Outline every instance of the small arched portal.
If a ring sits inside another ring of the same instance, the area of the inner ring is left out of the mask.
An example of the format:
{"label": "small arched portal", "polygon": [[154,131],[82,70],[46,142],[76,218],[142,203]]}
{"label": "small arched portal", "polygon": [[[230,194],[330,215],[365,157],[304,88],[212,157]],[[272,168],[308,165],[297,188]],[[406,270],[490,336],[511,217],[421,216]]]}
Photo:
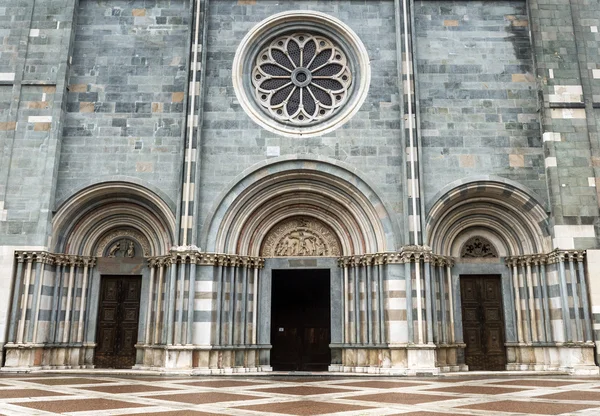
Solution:
{"label": "small arched portal", "polygon": [[[215,335],[215,342],[227,345],[243,344],[248,341],[243,333],[233,326],[239,315],[229,318],[228,310],[250,310],[255,319],[251,327],[256,333],[255,341],[262,345],[272,345],[272,350],[261,351],[261,363],[282,370],[319,370],[341,360],[339,350],[329,348],[331,344],[342,344],[343,332],[350,325],[344,317],[344,299],[366,297],[366,283],[361,287],[362,295],[343,287],[343,271],[338,266],[338,257],[382,252],[395,249],[395,225],[373,186],[339,162],[331,163],[321,160],[292,160],[277,160],[242,176],[220,200],[208,222],[204,234],[204,245],[208,251],[264,258],[264,268],[248,281],[233,286],[218,276],[214,286],[223,290],[216,295],[217,320],[213,328],[224,333]],[[249,305],[228,305],[219,299],[243,299]],[[235,295],[225,292],[234,287]]]}
{"label": "small arched portal", "polygon": [[[503,370],[507,368],[507,345],[517,341],[517,329],[524,323],[530,327],[536,327],[538,322],[531,322],[527,313],[515,313],[522,305],[521,292],[532,289],[532,281],[515,279],[511,269],[505,266],[505,258],[546,253],[552,249],[546,213],[541,202],[517,184],[507,180],[490,181],[486,180],[462,183],[443,192],[432,206],[427,219],[427,239],[434,253],[452,258],[454,263],[450,276],[446,275],[451,269],[434,268],[434,287],[436,291],[434,306],[437,310],[434,331],[440,344],[465,343],[465,362],[471,370]],[[540,279],[539,272],[533,276]],[[536,291],[541,285],[538,281]]]}
{"label": "small arched portal", "polygon": [[[53,225],[53,239],[56,253],[63,253],[67,262],[58,266],[56,273],[52,327],[65,334],[64,342],[71,342],[94,346],[92,351],[85,351],[87,363],[97,368],[131,368],[136,362],[136,343],[145,334],[151,304],[147,262],[148,257],[166,254],[172,246],[175,221],[172,210],[163,199],[151,191],[139,185],[123,182],[108,182],[91,186],[77,193],[61,205],[54,218]],[[62,299],[65,295],[72,310],[61,313]],[[78,326],[77,335],[64,328]],[[85,267],[81,267],[79,259],[88,259]],[[70,322],[76,314],[78,322]]]}

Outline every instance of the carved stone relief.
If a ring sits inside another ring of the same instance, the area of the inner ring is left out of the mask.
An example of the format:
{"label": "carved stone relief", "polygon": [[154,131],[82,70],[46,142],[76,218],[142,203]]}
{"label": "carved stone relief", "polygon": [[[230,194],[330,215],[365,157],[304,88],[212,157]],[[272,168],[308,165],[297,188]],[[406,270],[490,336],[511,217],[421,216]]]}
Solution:
{"label": "carved stone relief", "polygon": [[[104,236],[99,242],[97,246],[96,253],[97,256],[112,257],[121,257],[130,258],[142,256],[146,257],[150,255],[150,245],[146,238],[141,234],[134,230],[116,230]],[[142,249],[140,250],[136,249],[136,241]]]}
{"label": "carved stone relief", "polygon": [[126,238],[124,238],[113,242],[108,246],[108,250],[104,254],[105,256],[113,258],[116,257],[123,257],[132,258],[136,256],[135,242]]}
{"label": "carved stone relief", "polygon": [[496,249],[492,243],[488,240],[482,237],[473,237],[466,241],[462,248],[461,253],[461,258],[497,258],[498,254]]}
{"label": "carved stone relief", "polygon": [[306,217],[296,217],[280,222],[269,231],[263,242],[261,250],[261,256],[268,257],[291,256],[289,257],[302,256],[341,256],[340,244],[334,232],[324,223],[314,218]]}

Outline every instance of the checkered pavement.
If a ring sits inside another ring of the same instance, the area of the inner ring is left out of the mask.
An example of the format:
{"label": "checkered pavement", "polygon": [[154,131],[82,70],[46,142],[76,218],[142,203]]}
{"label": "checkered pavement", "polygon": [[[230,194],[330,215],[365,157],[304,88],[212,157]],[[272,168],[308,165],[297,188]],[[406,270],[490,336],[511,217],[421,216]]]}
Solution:
{"label": "checkered pavement", "polygon": [[294,416],[315,415],[363,416],[370,415],[437,416],[446,415],[496,416],[505,415],[600,415],[600,377],[591,378],[560,376],[503,376],[499,374],[477,377],[471,376],[418,378],[398,377],[322,377],[274,376],[200,377],[76,375],[22,375],[0,374],[0,415],[103,415],[201,416],[222,415],[290,415]]}

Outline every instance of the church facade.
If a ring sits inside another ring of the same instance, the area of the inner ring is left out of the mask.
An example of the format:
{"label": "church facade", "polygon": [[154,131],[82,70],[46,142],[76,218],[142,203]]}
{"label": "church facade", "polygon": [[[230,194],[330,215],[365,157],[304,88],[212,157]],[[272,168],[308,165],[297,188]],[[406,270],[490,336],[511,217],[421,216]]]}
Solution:
{"label": "church facade", "polygon": [[598,375],[600,339],[600,214],[597,182],[600,177],[600,5],[582,0],[363,0],[29,0],[18,2],[0,0],[0,287],[0,331],[1,371],[111,368],[209,374],[299,370],[411,375],[480,370],[534,370]]}

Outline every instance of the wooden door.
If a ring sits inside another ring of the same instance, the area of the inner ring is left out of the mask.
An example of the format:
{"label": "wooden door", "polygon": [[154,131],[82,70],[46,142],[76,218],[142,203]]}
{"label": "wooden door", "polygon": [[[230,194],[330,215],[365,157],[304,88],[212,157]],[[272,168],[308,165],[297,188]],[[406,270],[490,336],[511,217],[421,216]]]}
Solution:
{"label": "wooden door", "polygon": [[466,344],[465,361],[471,371],[485,370],[492,371],[504,370],[507,362],[504,341],[504,325],[500,276],[491,276],[487,275],[477,276],[468,276],[460,275],[463,329],[464,340]]}
{"label": "wooden door", "polygon": [[141,276],[102,276],[101,281],[98,322],[95,355],[94,361],[96,368],[130,368],[135,364],[136,352],[135,346],[137,340],[140,304]]}
{"label": "wooden door", "polygon": [[330,341],[330,293],[329,270],[305,270],[279,271],[275,270],[273,274],[272,284],[271,361],[274,370],[291,371],[325,371],[331,362]]}

